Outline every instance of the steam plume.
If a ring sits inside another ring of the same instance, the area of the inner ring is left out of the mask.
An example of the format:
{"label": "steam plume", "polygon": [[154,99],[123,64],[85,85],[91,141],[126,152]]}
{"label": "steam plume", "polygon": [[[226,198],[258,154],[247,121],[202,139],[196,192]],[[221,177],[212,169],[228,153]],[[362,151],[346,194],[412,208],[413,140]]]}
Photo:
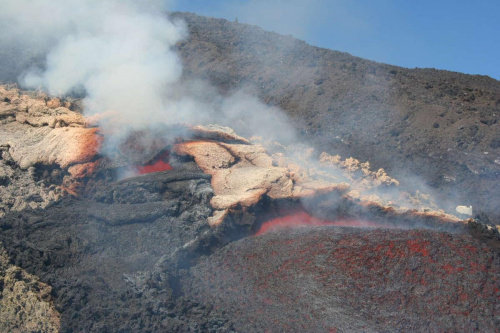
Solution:
{"label": "steam plume", "polygon": [[[188,35],[184,22],[170,19],[166,14],[164,1],[154,0],[137,2],[130,0],[57,0],[53,1],[33,0],[7,0],[3,6],[0,16],[4,28],[1,40],[5,43],[25,44],[27,50],[35,47],[38,52],[46,55],[45,68],[33,68],[23,73],[19,80],[23,86],[31,88],[42,88],[55,96],[78,92],[85,93],[85,111],[88,116],[108,111],[115,113],[114,127],[117,121],[129,128],[143,128],[160,123],[172,124],[181,122],[196,123],[216,122],[248,129],[248,125],[258,121],[260,125],[249,127],[261,129],[263,133],[271,133],[261,128],[271,119],[275,128],[282,128],[281,133],[293,132],[280,111],[263,105],[251,95],[239,92],[226,99],[219,96],[213,88],[204,83],[198,83],[200,89],[207,91],[202,95],[182,85],[182,64],[175,50],[175,44]],[[124,137],[125,128],[120,128],[120,137]],[[243,122],[246,126],[237,126]]]}
{"label": "steam plume", "polygon": [[83,88],[86,93],[86,112],[91,114],[109,110],[119,111],[121,118],[127,122],[147,121],[151,113],[166,110],[161,92],[179,79],[182,72],[182,67],[178,58],[172,48],[186,33],[182,23],[169,21],[160,13],[160,1],[148,1],[145,5],[141,2],[109,0],[99,1],[94,0],[50,1],[7,1],[7,11],[2,15],[8,15],[14,22],[18,37],[29,43],[32,39],[28,34],[30,29],[34,29],[37,38],[43,49],[48,49],[45,71],[30,70],[20,79],[23,85],[31,88],[44,87],[50,94],[63,95]]}

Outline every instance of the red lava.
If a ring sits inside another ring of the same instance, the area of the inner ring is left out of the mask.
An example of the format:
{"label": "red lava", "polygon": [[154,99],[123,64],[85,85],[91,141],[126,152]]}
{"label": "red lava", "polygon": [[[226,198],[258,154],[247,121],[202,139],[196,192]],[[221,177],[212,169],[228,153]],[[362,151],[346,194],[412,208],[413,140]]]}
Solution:
{"label": "red lava", "polygon": [[307,226],[341,226],[363,228],[394,228],[395,226],[387,224],[375,223],[375,222],[359,220],[343,219],[332,221],[316,218],[303,211],[298,211],[298,212],[285,216],[280,217],[264,222],[254,236],[260,235],[283,228],[293,228]]}
{"label": "red lava", "polygon": [[169,153],[165,152],[157,158],[154,162],[147,165],[137,167],[137,171],[139,175],[145,174],[164,171],[171,170],[173,169],[171,165],[167,162],[169,157]]}

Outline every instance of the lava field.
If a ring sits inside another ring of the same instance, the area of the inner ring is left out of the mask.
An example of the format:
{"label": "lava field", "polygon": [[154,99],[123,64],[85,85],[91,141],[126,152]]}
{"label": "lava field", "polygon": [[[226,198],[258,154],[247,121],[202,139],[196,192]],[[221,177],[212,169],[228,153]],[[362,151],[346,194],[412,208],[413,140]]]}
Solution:
{"label": "lava field", "polygon": [[[500,179],[499,146],[500,84],[492,79],[431,70],[410,70],[371,62],[342,53],[308,46],[303,42],[246,25],[184,13],[149,15],[154,24],[136,24],[148,18],[147,9],[122,1],[124,18],[134,18],[130,34],[147,29],[135,39],[154,46],[141,53],[134,47],[110,49],[112,68],[123,70],[119,85],[97,80],[113,72],[107,67],[97,75],[95,69],[107,61],[98,61],[88,74],[102,90],[97,95],[79,82],[64,96],[53,96],[42,90],[23,90],[15,84],[0,84],[0,332],[142,332],[347,332],[500,332],[500,231],[498,201]],[[14,57],[18,49],[0,49],[0,60],[7,55],[9,61],[0,63],[0,80],[13,81],[22,71],[21,57]],[[172,77],[149,66],[158,50],[161,59],[167,51],[174,70]],[[28,63],[45,71],[45,58],[34,51]],[[285,143],[259,134],[284,129]],[[133,40],[120,29],[112,29],[123,43]],[[165,34],[165,24],[175,32],[176,37],[155,40]],[[131,67],[140,73],[127,80]],[[136,56],[145,61],[129,66]],[[141,76],[148,72],[156,81]],[[87,31],[91,37],[100,27]],[[177,117],[185,110],[189,118]],[[181,39],[186,28],[190,36]]]}

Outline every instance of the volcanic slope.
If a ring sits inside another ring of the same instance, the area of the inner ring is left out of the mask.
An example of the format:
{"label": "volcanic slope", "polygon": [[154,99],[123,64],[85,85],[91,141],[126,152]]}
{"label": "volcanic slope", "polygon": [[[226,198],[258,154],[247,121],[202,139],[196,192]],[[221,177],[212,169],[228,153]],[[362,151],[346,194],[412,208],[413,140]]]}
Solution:
{"label": "volcanic slope", "polygon": [[[499,326],[499,231],[471,221],[463,221],[434,208],[426,196],[414,197],[398,189],[399,182],[381,170],[371,172],[369,164],[326,154],[308,167],[310,149],[295,152],[275,143],[268,147],[241,137],[229,128],[213,125],[188,127],[181,125],[134,133],[109,157],[99,153],[100,142],[107,137],[74,110],[72,103],[41,94],[0,87],[2,117],[0,127],[0,209],[0,283],[1,326],[5,331],[84,332],[220,332],[307,331],[376,331],[407,330],[419,332],[460,331],[492,331]],[[290,221],[299,229],[266,231],[273,221]],[[344,226],[370,226],[369,230]],[[386,206],[383,194],[391,194]]]}
{"label": "volcanic slope", "polygon": [[[101,136],[73,111],[71,103],[42,96],[33,104],[23,92],[6,90],[0,101],[0,193],[2,197],[0,222],[2,301],[5,330],[22,331],[26,327],[48,331],[125,332],[192,331],[197,332],[326,331],[499,331],[500,278],[497,235],[477,224],[449,224],[459,227],[440,231],[441,218],[413,211],[404,216],[380,206],[363,206],[359,199],[342,191],[322,202],[326,219],[349,213],[356,217],[378,217],[380,223],[389,217],[396,222],[429,220],[436,230],[394,230],[385,225],[366,230],[331,226],[283,230],[252,237],[266,213],[271,220],[281,210],[273,207],[283,200],[272,189],[276,182],[259,182],[258,195],[251,207],[233,201],[217,200],[240,192],[228,191],[216,181],[225,170],[213,170],[207,175],[212,158],[203,158],[191,144],[178,145],[178,154],[169,161],[175,169],[117,180],[119,164],[101,157],[96,150]],[[350,152],[357,157],[372,156],[377,165],[397,169],[396,159],[414,162],[414,170],[444,191],[453,185],[470,186],[469,196],[488,209],[497,195],[494,150],[485,155],[481,148],[495,145],[496,118],[498,106],[498,84],[494,80],[444,72],[409,70],[377,64],[339,53],[313,48],[297,40],[265,32],[248,26],[180,13],[190,25],[191,38],[178,46],[186,64],[185,79],[205,76],[224,92],[243,85],[255,86],[264,102],[282,106],[303,131],[303,137],[325,145],[331,155],[322,155],[325,163],[336,162],[335,152]],[[441,135],[439,131],[465,122],[459,138],[477,138],[454,156],[452,150],[440,160],[432,157],[454,135]],[[222,167],[234,167],[238,173],[248,166],[245,159],[229,154]],[[444,108],[443,122],[425,128],[435,109]],[[469,92],[445,93],[455,85],[462,87],[462,81],[472,84]],[[223,140],[214,151],[231,151],[239,147]],[[288,214],[301,206],[299,200],[285,202]],[[431,98],[437,89],[443,96],[425,103],[422,94]],[[471,105],[477,110],[453,110],[458,104]],[[273,168],[276,163],[268,158],[259,161]],[[407,95],[401,90],[402,82],[408,82]],[[161,154],[170,146],[166,143],[156,151]],[[291,173],[282,169],[284,177],[274,178],[286,180]],[[492,105],[486,107],[485,100],[493,95]],[[389,186],[397,185],[382,173]],[[371,104],[380,107],[367,114]],[[223,221],[213,214],[220,209]],[[469,127],[477,120],[477,132]],[[431,81],[434,75],[446,81]],[[247,157],[246,144],[240,154]],[[286,67],[278,72],[282,60]],[[141,164],[152,162],[144,157]]]}
{"label": "volcanic slope", "polygon": [[398,179],[409,181],[407,175],[416,175],[443,195],[455,194],[454,202],[473,206],[498,220],[500,213],[497,202],[500,194],[500,82],[485,76],[477,76],[432,69],[409,69],[373,62],[344,53],[311,46],[295,38],[264,31],[258,27],[185,13],[175,13],[176,17],[184,19],[188,24],[190,34],[187,40],[178,45],[185,67],[185,78],[205,78],[225,93],[244,86],[253,88],[265,103],[278,106],[289,115],[301,132],[303,139],[315,143],[327,152],[371,162],[377,168],[382,167]]}

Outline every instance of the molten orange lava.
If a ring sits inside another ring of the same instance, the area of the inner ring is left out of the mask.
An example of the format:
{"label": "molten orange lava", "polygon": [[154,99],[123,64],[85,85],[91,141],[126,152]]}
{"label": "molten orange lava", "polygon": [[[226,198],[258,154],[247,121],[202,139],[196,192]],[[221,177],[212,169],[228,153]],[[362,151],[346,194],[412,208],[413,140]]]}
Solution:
{"label": "molten orange lava", "polygon": [[138,168],[138,173],[140,174],[144,174],[156,172],[171,170],[173,169],[170,164],[161,160],[160,160],[155,163],[150,165],[146,165]]}
{"label": "molten orange lava", "polygon": [[368,221],[344,219],[332,221],[316,218],[303,211],[299,211],[293,214],[277,218],[264,222],[256,233],[256,236],[282,228],[292,228],[306,226],[341,226],[363,228],[394,228],[395,226],[387,224],[381,224]]}
{"label": "molten orange lava", "polygon": [[166,152],[161,155],[153,162],[149,164],[142,166],[137,167],[137,172],[142,175],[142,174],[146,174],[156,172],[171,170],[173,169],[171,165],[167,162],[169,157],[169,154],[170,153]]}

